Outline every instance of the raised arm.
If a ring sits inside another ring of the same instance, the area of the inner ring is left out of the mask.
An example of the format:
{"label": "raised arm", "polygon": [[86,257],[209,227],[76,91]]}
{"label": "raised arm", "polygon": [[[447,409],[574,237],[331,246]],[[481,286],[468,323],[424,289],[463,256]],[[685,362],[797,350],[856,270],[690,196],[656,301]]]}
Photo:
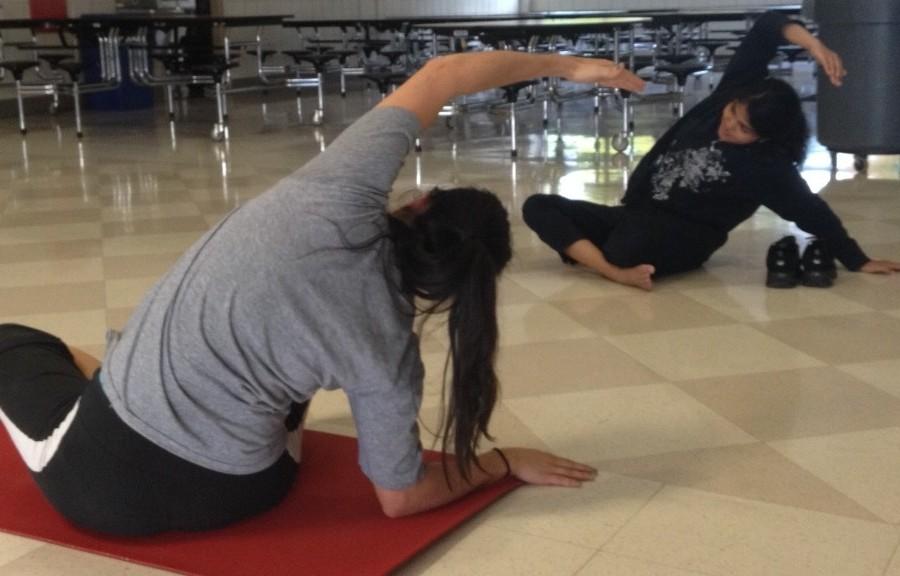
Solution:
{"label": "raised arm", "polygon": [[737,50],[724,74],[719,87],[729,88],[731,86],[764,78],[768,73],[768,65],[777,52],[779,46],[785,43],[789,43],[805,48],[818,63],[835,86],[840,86],[846,73],[840,57],[815,37],[801,24],[777,12],[768,12],[758,19]]}
{"label": "raised arm", "polygon": [[844,77],[847,73],[840,56],[811,34],[801,25],[795,22],[790,22],[782,28],[782,34],[787,41],[798,46],[805,48],[820,66],[822,70],[829,78],[833,85],[841,87]]}
{"label": "raised arm", "polygon": [[540,77],[559,77],[576,82],[593,83],[638,92],[643,90],[644,82],[632,73],[608,60],[583,58],[555,55],[542,55],[503,51],[483,52],[451,55],[434,58],[383,101],[378,105],[405,108],[416,115],[423,129],[430,125],[444,105],[457,96],[474,93]]}
{"label": "raised arm", "polygon": [[767,12],[758,19],[743,40],[731,59],[717,89],[726,89],[730,87],[763,79],[768,75],[768,64],[776,55],[778,47],[786,41],[782,31],[787,25],[794,24],[783,14],[776,12]]}
{"label": "raised arm", "polygon": [[803,25],[777,12],[768,12],[758,19],[737,50],[723,76],[718,88],[729,88],[736,85],[761,79],[768,75],[768,64],[775,56],[780,45],[788,43],[805,48],[816,60],[834,85],[839,86],[846,72],[839,56],[828,48],[819,40],[807,31]]}

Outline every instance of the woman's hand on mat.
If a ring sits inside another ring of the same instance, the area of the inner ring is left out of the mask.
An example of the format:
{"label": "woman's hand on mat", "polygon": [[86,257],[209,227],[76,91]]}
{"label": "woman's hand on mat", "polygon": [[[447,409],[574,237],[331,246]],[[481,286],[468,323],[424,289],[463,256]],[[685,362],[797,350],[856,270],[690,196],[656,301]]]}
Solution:
{"label": "woman's hand on mat", "polygon": [[577,487],[583,482],[595,479],[597,470],[587,465],[563,458],[541,451],[524,448],[504,448],[503,452],[508,458],[512,475],[525,482],[531,484]]}
{"label": "woman's hand on mat", "polygon": [[618,88],[634,92],[643,92],[645,85],[645,81],[621,65],[608,60],[585,58],[573,58],[576,63],[566,78],[571,81],[585,83],[596,83],[607,87]]}
{"label": "woman's hand on mat", "polygon": [[879,274],[890,274],[896,272],[900,272],[900,262],[896,262],[887,260],[870,260],[860,268],[860,271],[868,273]]}

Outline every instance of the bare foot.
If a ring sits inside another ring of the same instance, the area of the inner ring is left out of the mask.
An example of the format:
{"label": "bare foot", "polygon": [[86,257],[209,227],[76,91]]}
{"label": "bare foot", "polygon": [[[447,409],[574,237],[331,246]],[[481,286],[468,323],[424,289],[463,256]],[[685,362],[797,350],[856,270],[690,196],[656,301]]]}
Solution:
{"label": "bare foot", "polygon": [[648,264],[644,264],[629,268],[618,268],[610,277],[611,280],[622,284],[637,287],[649,291],[652,289],[652,276],[655,271],[655,267]]}

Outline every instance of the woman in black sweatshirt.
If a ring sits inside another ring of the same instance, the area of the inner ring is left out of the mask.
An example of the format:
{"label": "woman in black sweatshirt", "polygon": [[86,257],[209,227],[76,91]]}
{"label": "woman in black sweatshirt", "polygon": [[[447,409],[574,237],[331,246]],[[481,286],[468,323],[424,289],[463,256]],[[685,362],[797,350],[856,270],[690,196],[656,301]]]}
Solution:
{"label": "woman in black sweatshirt", "polygon": [[735,54],[715,91],[669,129],[636,167],[620,206],[608,206],[551,195],[533,195],[523,204],[524,221],[568,263],[579,262],[611,280],[649,290],[653,277],[696,269],[727,241],[728,233],[763,205],[824,241],[836,258],[849,270],[876,273],[900,272],[900,262],[870,260],[845,230],[839,218],[820,197],[811,192],[797,170],[805,156],[808,130],[797,93],[785,82],[768,77],[768,64],[784,41],[806,48],[837,87],[846,73],[839,57],[799,24],[771,11],[760,17]]}

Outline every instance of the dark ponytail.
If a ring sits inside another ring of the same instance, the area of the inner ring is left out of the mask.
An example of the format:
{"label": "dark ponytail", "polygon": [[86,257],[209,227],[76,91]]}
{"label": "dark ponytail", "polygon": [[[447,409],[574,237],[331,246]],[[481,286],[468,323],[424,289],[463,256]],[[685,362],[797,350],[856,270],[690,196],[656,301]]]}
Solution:
{"label": "dark ponytail", "polygon": [[497,198],[489,192],[473,188],[433,189],[429,194],[427,209],[407,223],[391,217],[391,236],[394,243],[395,260],[400,271],[404,290],[429,303],[423,312],[429,314],[439,310],[449,310],[448,328],[450,345],[449,362],[451,369],[450,392],[443,428],[443,453],[452,447],[458,469],[465,480],[470,479],[470,465],[476,461],[478,444],[482,436],[490,439],[488,426],[498,393],[498,382],[494,368],[497,345],[499,337],[496,312],[498,276],[511,258],[510,230],[507,213]]}

